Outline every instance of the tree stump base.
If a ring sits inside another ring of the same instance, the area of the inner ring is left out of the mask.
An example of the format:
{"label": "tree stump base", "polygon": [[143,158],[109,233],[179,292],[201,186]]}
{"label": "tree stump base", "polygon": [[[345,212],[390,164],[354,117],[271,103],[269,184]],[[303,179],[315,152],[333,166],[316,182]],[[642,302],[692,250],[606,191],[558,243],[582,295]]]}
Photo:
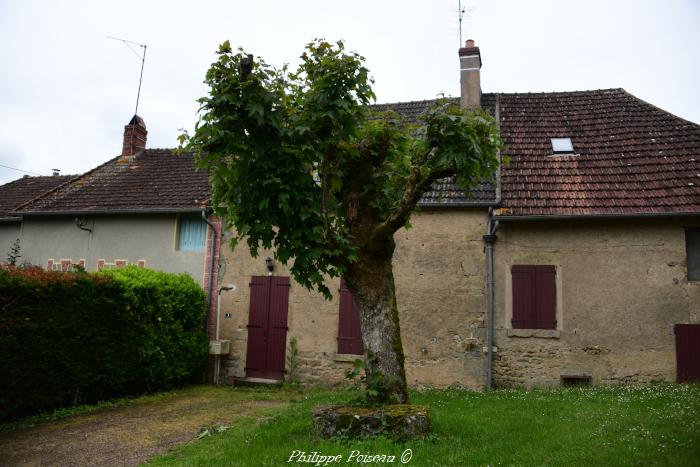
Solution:
{"label": "tree stump base", "polygon": [[424,437],[430,432],[430,415],[428,407],[415,405],[401,405],[397,404],[377,407],[363,407],[344,405],[328,405],[318,406],[313,409],[312,415],[314,427],[318,436],[322,438],[342,437],[349,438],[359,438],[384,435],[399,441],[404,441],[411,438]]}

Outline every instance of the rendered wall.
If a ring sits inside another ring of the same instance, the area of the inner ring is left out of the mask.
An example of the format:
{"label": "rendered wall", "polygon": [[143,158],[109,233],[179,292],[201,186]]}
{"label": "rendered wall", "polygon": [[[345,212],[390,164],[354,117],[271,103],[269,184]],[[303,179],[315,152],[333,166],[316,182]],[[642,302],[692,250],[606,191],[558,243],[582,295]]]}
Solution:
{"label": "rendered wall", "polygon": [[[482,237],[485,232],[486,210],[426,210],[412,218],[413,229],[401,230],[394,236],[397,244],[394,260],[394,270],[408,384],[416,386],[427,385],[441,387],[455,385],[472,388],[482,388],[484,383],[484,356],[482,351],[485,335],[485,291],[486,263]],[[344,383],[344,372],[351,368],[351,362],[358,356],[336,355],[339,307],[337,279],[329,286],[334,293],[333,301],[326,301],[320,294],[308,292],[293,281],[290,289],[287,338],[296,337],[298,341],[300,369],[298,375],[302,381],[322,383]],[[236,290],[221,294],[221,339],[231,339],[231,354],[224,364],[229,377],[243,377],[246,354],[250,276],[267,274],[264,251],[258,258],[251,258],[244,245],[239,245],[233,253],[226,244],[221,251],[221,284],[236,284]],[[275,275],[289,275],[285,268],[276,263]]]}
{"label": "rendered wall", "polygon": [[[20,237],[20,222],[0,222],[0,264],[6,261],[8,254],[16,239]],[[22,262],[24,258],[20,257],[17,262]]]}
{"label": "rendered wall", "polygon": [[188,252],[176,250],[177,215],[144,215],[142,216],[118,216],[86,217],[87,223],[85,227],[93,230],[91,232],[79,229],[76,225],[74,216],[68,217],[25,217],[22,226],[21,240],[22,248],[22,261],[26,260],[36,265],[46,267],[48,258],[58,262],[62,259],[71,259],[74,263],[84,258],[87,270],[93,271],[97,269],[98,260],[103,259],[108,263],[113,263],[117,260],[126,260],[131,264],[136,264],[140,260],[145,260],[146,267],[173,273],[187,272],[199,283],[204,284],[204,252]]}
{"label": "rendered wall", "polygon": [[[698,221],[668,220],[584,222],[501,222],[495,247],[495,344],[497,351],[494,356],[495,384],[502,386],[558,386],[562,376],[590,375],[593,383],[675,381],[676,373],[674,323],[700,322],[700,282],[687,282],[684,226],[698,225]],[[512,305],[510,267],[515,264],[555,265],[557,273],[557,331],[511,330]]]}

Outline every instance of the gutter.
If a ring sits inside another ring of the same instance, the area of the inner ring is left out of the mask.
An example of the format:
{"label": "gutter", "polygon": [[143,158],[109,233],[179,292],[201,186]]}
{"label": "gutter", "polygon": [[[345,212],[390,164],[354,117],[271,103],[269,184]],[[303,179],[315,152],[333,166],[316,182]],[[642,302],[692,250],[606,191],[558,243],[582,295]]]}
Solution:
{"label": "gutter", "polygon": [[493,373],[492,375],[493,363],[494,320],[494,245],[496,238],[496,234],[499,224],[498,220],[494,221],[492,215],[494,211],[490,208],[488,213],[487,226],[487,232],[483,237],[486,243],[487,251],[487,354],[486,377],[486,389],[490,391],[492,387]]}
{"label": "gutter", "polygon": [[653,213],[614,214],[575,215],[525,215],[521,216],[511,215],[501,215],[494,217],[499,221],[528,221],[551,220],[580,220],[617,219],[652,218],[694,217],[700,217],[700,212],[696,211],[694,212],[675,212]]}
{"label": "gutter", "polygon": [[101,215],[126,214],[143,214],[166,213],[189,213],[202,212],[201,208],[191,207],[193,208],[158,208],[136,209],[94,210],[52,211],[13,211],[13,214],[17,214],[24,217],[35,216],[48,216]]}
{"label": "gutter", "polygon": [[496,206],[498,204],[494,201],[484,202],[475,202],[464,201],[460,202],[447,202],[443,203],[437,202],[419,202],[418,205],[419,208],[462,208],[466,207],[473,208],[491,208]]}
{"label": "gutter", "polygon": [[214,267],[214,257],[216,238],[216,227],[212,222],[208,220],[207,213],[207,208],[201,211],[202,218],[206,224],[207,223],[211,230],[210,250],[209,255],[210,259],[210,263],[207,295],[208,299],[207,313],[204,324],[207,337],[209,337],[208,329],[210,316],[212,308],[213,279]]}

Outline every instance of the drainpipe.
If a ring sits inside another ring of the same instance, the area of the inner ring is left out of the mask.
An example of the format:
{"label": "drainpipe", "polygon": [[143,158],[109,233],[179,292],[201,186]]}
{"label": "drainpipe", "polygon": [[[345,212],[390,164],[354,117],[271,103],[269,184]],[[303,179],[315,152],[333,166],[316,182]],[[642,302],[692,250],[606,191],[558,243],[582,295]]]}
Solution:
{"label": "drainpipe", "polygon": [[[493,221],[493,209],[491,206],[488,211],[487,226],[487,232],[483,238],[486,243],[487,249],[487,366],[486,389],[491,391],[493,384],[493,352],[494,330],[494,262],[493,257],[496,234],[499,224],[498,220]],[[501,202],[501,178],[500,174],[501,160],[500,150],[497,155],[498,161],[498,169],[496,172],[496,206]],[[500,94],[495,94],[495,117],[496,123],[500,130]]]}
{"label": "drainpipe", "polygon": [[211,304],[213,289],[214,258],[216,238],[216,227],[212,222],[208,220],[206,208],[201,213],[203,220],[207,223],[211,230],[210,252],[209,254],[211,259],[210,263],[208,285],[207,284],[208,291],[207,295],[208,299],[207,314],[205,318],[205,331],[207,332],[207,336],[209,337],[208,330],[209,318],[211,311]]}
{"label": "drainpipe", "polygon": [[496,232],[498,228],[498,221],[493,221],[492,216],[492,208],[489,207],[487,225],[487,234],[482,237],[486,241],[487,255],[487,368],[486,389],[491,391],[492,387],[493,350],[494,330],[494,270],[493,249],[496,238]]}

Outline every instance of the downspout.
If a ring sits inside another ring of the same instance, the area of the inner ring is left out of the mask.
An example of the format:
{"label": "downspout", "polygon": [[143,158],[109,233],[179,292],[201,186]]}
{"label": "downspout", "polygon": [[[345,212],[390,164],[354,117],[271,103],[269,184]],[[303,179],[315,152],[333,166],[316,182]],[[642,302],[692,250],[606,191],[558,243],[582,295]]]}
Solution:
{"label": "downspout", "polygon": [[486,241],[487,255],[487,360],[486,389],[491,391],[493,377],[492,373],[493,365],[494,318],[494,261],[493,257],[494,245],[496,238],[496,232],[498,228],[498,220],[493,221],[492,216],[492,208],[489,207],[487,225],[487,234],[482,237]]}
{"label": "downspout", "polygon": [[[494,251],[494,245],[496,238],[496,233],[499,224],[498,220],[493,221],[493,208],[489,208],[487,222],[487,233],[483,237],[486,243],[487,251],[487,362],[486,389],[490,391],[493,386],[493,358],[494,324],[494,261],[493,257]],[[500,150],[497,155],[498,161],[498,167],[496,175],[496,206],[501,202],[501,178],[500,174],[501,158]],[[496,123],[500,130],[500,95],[496,93],[495,100],[495,117]]]}
{"label": "downspout", "polygon": [[207,313],[204,324],[207,335],[209,337],[208,329],[212,305],[213,282],[215,245],[216,241],[216,227],[212,222],[208,220],[207,209],[203,209],[201,213],[203,220],[207,223],[211,230],[210,250],[209,254],[210,260],[209,275],[207,288],[208,290],[207,294],[208,300]]}

